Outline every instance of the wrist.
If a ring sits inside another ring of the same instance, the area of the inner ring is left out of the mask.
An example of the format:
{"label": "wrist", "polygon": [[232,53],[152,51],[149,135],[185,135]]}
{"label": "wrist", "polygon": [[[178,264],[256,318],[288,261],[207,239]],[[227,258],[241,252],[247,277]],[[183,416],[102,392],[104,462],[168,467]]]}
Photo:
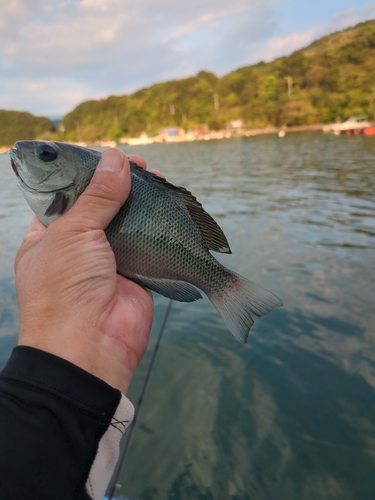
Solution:
{"label": "wrist", "polygon": [[[66,360],[102,380],[114,388],[119,390],[122,394],[126,394],[137,363],[134,360],[131,352],[127,352],[124,346],[118,346],[116,341],[108,336],[92,330],[86,335],[80,328],[69,330],[75,334],[61,335],[61,328],[58,332],[58,336],[54,336],[53,331],[45,332],[39,330],[37,335],[30,330],[26,332],[21,329],[20,334],[19,345],[32,347],[54,355]],[[63,337],[64,341],[60,341]]]}

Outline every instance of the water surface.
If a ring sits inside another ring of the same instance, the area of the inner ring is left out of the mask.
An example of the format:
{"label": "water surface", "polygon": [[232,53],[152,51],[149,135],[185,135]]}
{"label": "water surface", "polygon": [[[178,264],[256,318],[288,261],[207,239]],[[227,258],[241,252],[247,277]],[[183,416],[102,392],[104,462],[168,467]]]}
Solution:
{"label": "water surface", "polygon": [[[161,144],[125,149],[143,155],[152,167],[163,171],[171,182],[188,187],[220,224],[228,238],[233,254],[218,257],[225,265],[276,293],[284,301],[284,307],[257,321],[250,334],[248,345],[243,346],[232,337],[208,299],[191,304],[174,303],[139,419],[121,475],[122,493],[143,500],[227,499],[236,500],[313,500],[317,499],[368,500],[375,498],[375,199],[375,138],[326,136],[319,133],[298,133],[281,138],[270,136],[180,144]],[[0,277],[0,363],[4,362],[16,340],[18,323],[12,271],[14,255],[32,215],[16,186],[7,155],[1,155],[0,166],[3,178],[0,202],[0,247],[2,263]],[[136,401],[156,334],[159,330],[168,300],[156,295],[156,312],[150,349],[131,386],[129,398]]]}

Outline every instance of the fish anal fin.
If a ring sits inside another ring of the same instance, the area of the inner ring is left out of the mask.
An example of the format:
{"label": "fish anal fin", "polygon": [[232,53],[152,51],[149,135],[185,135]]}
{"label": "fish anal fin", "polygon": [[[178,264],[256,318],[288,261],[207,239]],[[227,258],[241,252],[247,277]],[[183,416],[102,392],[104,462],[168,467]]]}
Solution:
{"label": "fish anal fin", "polygon": [[168,298],[182,302],[193,302],[203,297],[196,288],[187,282],[164,279],[151,278],[139,275],[133,275],[129,278],[137,283],[150,289]]}

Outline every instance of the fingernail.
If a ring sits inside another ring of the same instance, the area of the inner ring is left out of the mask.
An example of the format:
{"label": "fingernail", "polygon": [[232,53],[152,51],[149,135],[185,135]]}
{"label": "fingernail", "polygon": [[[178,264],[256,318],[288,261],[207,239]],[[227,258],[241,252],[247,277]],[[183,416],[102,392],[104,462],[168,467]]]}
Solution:
{"label": "fingernail", "polygon": [[114,149],[111,149],[104,151],[101,159],[97,168],[102,171],[110,171],[116,173],[121,172],[123,165],[123,160],[122,156],[120,152]]}

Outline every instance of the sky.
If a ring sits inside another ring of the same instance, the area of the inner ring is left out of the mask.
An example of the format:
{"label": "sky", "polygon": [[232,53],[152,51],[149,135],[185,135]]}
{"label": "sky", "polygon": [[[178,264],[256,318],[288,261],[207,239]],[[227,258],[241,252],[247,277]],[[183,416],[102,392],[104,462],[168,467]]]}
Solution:
{"label": "sky", "polygon": [[326,34],[375,18],[375,2],[355,0],[105,0],[0,0],[0,108],[27,111],[39,116],[59,117],[69,112],[78,104],[86,100],[104,98],[110,95],[128,94],[156,83],[195,75],[199,70],[207,70],[221,76],[237,68],[289,54]]}

